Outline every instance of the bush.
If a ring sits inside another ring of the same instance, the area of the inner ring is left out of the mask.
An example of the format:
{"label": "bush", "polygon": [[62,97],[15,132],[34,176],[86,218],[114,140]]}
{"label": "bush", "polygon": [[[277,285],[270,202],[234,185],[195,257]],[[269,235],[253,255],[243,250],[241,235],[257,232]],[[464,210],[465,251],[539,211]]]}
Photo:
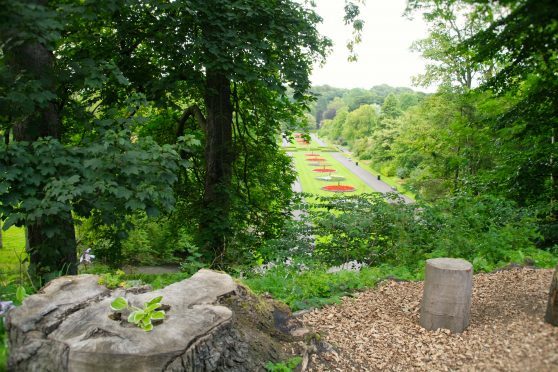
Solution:
{"label": "bush", "polygon": [[380,173],[388,177],[391,177],[395,176],[396,172],[396,165],[392,163],[386,163],[382,165],[380,169]]}
{"label": "bush", "polygon": [[[168,263],[178,263],[191,247],[191,239],[185,229],[177,229],[166,217],[154,218],[148,218],[143,212],[127,217],[121,227],[94,224],[94,219],[83,220],[78,232],[81,246],[91,248],[96,257],[97,262],[115,267],[125,264],[136,265],[152,265]],[[187,245],[188,238],[190,241]]]}
{"label": "bush", "polygon": [[377,193],[359,196],[323,197],[316,198],[319,202],[309,209],[309,217],[316,243],[312,258],[327,264],[336,265],[355,260],[373,265],[387,264],[394,266],[403,265],[413,270],[428,258],[439,257],[461,257],[474,263],[475,269],[488,271],[515,261],[520,263],[528,258],[539,260],[539,264],[551,263],[551,254],[537,249],[534,243],[538,238],[537,221],[533,213],[516,206],[511,201],[491,196],[481,196],[461,195],[439,201],[431,205],[418,203],[410,205],[399,203],[387,203]]}
{"label": "bush", "polygon": [[398,167],[396,170],[396,174],[398,178],[403,179],[409,177],[410,173],[410,170],[407,168],[402,167]]}

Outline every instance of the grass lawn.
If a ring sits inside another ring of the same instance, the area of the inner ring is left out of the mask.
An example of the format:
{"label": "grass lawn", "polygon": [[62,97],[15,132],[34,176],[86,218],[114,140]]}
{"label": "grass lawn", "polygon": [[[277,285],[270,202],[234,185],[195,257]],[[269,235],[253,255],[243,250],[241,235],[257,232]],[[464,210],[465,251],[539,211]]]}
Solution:
{"label": "grass lawn", "polygon": [[[333,196],[336,193],[322,190],[321,187],[329,185],[337,185],[338,181],[326,181],[318,180],[317,177],[328,176],[328,173],[321,173],[315,172],[312,170],[321,167],[310,166],[305,151],[297,151],[292,154],[301,184],[303,192],[313,193],[313,194]],[[330,164],[326,167],[337,170],[331,175],[342,176],[346,178],[339,183],[343,185],[355,186],[356,190],[346,194],[358,194],[375,192],[374,190],[364,183],[360,178],[356,176],[336,160],[327,152],[315,152],[322,158],[326,159],[325,164]]]}
{"label": "grass lawn", "polygon": [[[296,167],[303,192],[327,196],[332,196],[337,193],[323,190],[321,188],[328,185],[336,185],[339,183],[342,185],[350,185],[357,189],[353,192],[348,192],[349,195],[375,192],[375,191],[335,159],[329,153],[333,149],[330,147],[321,147],[312,140],[307,146],[294,141],[294,143],[285,150],[291,152]],[[326,167],[337,170],[331,175],[346,177],[341,181],[328,181],[318,180],[317,177],[328,176],[328,173],[321,173],[312,171],[318,167],[309,165],[307,158],[306,153],[316,153],[320,157],[326,159],[325,164],[330,164]]]}
{"label": "grass lawn", "polygon": [[[3,246],[0,250],[0,301],[14,300],[15,296],[16,284],[18,281],[20,270],[18,255],[23,259],[25,250],[25,234],[23,228],[12,227],[2,233]],[[7,356],[6,335],[3,326],[3,319],[0,318],[0,344],[0,371],[6,370]]]}
{"label": "grass lawn", "polygon": [[21,259],[25,258],[25,234],[23,228],[11,227],[7,231],[3,231],[2,236],[3,242],[3,246],[0,250],[0,281],[3,282],[7,280],[10,280],[19,275],[19,264],[18,255],[21,255]]}

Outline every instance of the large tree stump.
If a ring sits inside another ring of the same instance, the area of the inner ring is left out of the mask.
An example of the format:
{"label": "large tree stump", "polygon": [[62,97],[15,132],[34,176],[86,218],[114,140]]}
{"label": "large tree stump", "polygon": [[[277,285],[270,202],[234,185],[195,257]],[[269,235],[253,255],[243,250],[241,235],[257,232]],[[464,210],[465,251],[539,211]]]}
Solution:
{"label": "large tree stump", "polygon": [[[298,346],[289,332],[300,324],[290,318],[288,308],[266,299],[260,299],[238,284],[228,275],[207,270],[201,270],[191,278],[153,292],[119,289],[112,291],[98,284],[99,277],[92,275],[62,277],[52,281],[37,294],[26,299],[21,307],[12,310],[7,317],[10,349],[9,370],[20,371],[128,371],[254,371],[263,370],[266,362],[288,359],[293,347]],[[125,315],[120,319],[111,315],[110,304],[116,296],[124,296],[132,305],[139,306],[157,296],[163,296],[162,303],[171,307],[166,311],[166,318],[149,333],[127,322]]]}
{"label": "large tree stump", "polygon": [[549,296],[545,318],[545,321],[555,326],[558,326],[558,266],[557,264],[553,275],[549,293]]}
{"label": "large tree stump", "polygon": [[454,333],[460,333],[468,326],[469,322],[470,310],[472,291],[472,281],[473,269],[470,263],[462,259],[444,258],[426,260],[426,268],[423,297],[421,308],[420,321],[421,326],[429,330],[435,330],[441,328],[448,329]]}

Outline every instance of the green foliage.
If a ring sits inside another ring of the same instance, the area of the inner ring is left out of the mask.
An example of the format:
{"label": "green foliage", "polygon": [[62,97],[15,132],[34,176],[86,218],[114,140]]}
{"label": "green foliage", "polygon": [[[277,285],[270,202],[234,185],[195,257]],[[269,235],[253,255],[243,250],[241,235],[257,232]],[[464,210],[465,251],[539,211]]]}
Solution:
{"label": "green foliage", "polygon": [[182,271],[187,273],[191,275],[195,274],[199,270],[208,266],[202,260],[203,255],[199,251],[198,247],[191,243],[191,239],[184,239],[180,242],[186,247],[187,254],[188,254],[184,261],[180,265]]}
{"label": "green foliage", "polygon": [[113,289],[119,287],[126,287],[126,283],[124,278],[125,274],[122,270],[118,270],[113,273],[109,272],[103,273],[100,278],[98,282],[99,285],[103,285],[110,289]]}
{"label": "green foliage", "polygon": [[285,362],[280,362],[276,363],[270,362],[266,363],[265,367],[268,372],[290,372],[294,370],[302,361],[301,357],[298,356],[296,357],[291,358]]}
{"label": "green foliage", "polygon": [[314,261],[307,262],[308,266],[301,269],[300,265],[292,264],[288,266],[281,264],[273,267],[260,275],[253,275],[243,281],[257,293],[271,293],[273,297],[282,301],[289,305],[293,311],[304,309],[318,307],[339,302],[341,298],[359,290],[372,287],[381,280],[387,277],[395,277],[406,280],[419,278],[420,273],[411,272],[404,267],[394,267],[386,265],[375,267],[365,267],[358,271],[351,271],[343,270],[329,274],[324,265]]}
{"label": "green foliage", "polygon": [[[315,237],[315,247],[308,245],[300,257],[311,254],[313,259],[332,265],[339,265],[354,260],[374,266],[382,265],[403,266],[412,271],[417,270],[426,258],[441,257],[461,257],[474,263],[476,270],[490,271],[512,262],[523,263],[533,259],[537,265],[547,265],[553,262],[552,255],[534,247],[540,235],[537,228],[537,220],[533,212],[520,208],[506,199],[490,196],[459,195],[430,204],[386,203],[379,194],[364,195],[332,197],[315,197],[316,202],[307,206],[307,219],[304,223],[310,226],[306,234]],[[290,238],[296,239],[297,235]]]}
{"label": "green foliage", "polygon": [[128,316],[127,321],[134,324],[145,331],[148,332],[153,330],[153,321],[163,321],[166,315],[164,310],[160,310],[162,306],[162,296],[158,296],[145,303],[142,308],[140,308],[130,305],[126,299],[122,297],[118,297],[112,301],[110,307],[113,311],[120,312],[127,310],[132,310]]}
{"label": "green foliage", "polygon": [[[89,141],[87,146],[75,147],[65,147],[57,140],[50,138],[41,139],[30,144],[23,142],[14,142],[0,145],[0,172],[3,176],[0,182],[0,211],[7,217],[4,226],[36,224],[40,223],[45,237],[51,240],[61,239],[66,230],[58,222],[69,214],[86,217],[94,213],[103,224],[115,224],[123,214],[142,209],[151,214],[158,213],[159,209],[170,209],[174,202],[172,185],[177,179],[175,174],[179,166],[176,152],[169,146],[159,146],[149,139],[143,139],[133,142],[129,131],[106,130],[98,141]],[[44,270],[52,272],[54,268],[43,262]],[[45,250],[47,247],[30,247],[34,250]],[[56,244],[49,249],[55,250]]]}

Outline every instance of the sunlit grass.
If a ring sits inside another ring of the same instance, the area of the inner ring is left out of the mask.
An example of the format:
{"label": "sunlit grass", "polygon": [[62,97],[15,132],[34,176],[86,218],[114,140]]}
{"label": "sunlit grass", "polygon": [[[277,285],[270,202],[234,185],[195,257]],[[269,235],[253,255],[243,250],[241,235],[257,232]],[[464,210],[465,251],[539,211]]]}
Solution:
{"label": "sunlit grass", "polygon": [[25,234],[23,228],[11,227],[7,231],[3,231],[2,237],[3,241],[3,246],[0,250],[0,279],[3,281],[12,279],[14,277],[19,275],[20,267],[20,263],[19,259],[25,259]]}

